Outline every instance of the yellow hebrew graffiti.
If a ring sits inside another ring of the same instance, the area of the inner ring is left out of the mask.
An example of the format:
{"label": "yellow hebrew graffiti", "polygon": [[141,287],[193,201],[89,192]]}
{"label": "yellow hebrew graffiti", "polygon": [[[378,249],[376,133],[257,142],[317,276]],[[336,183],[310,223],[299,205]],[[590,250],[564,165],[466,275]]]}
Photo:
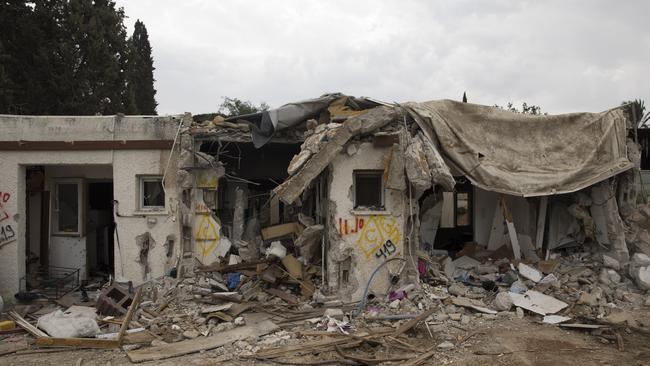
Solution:
{"label": "yellow hebrew graffiti", "polygon": [[357,238],[356,243],[368,259],[389,241],[395,246],[401,241],[401,234],[395,217],[374,215],[368,218]]}
{"label": "yellow hebrew graffiti", "polygon": [[220,238],[218,226],[218,223],[208,215],[200,215],[201,218],[196,228],[195,235],[194,235],[196,243],[201,251],[202,257],[206,257],[208,255],[217,247]]}

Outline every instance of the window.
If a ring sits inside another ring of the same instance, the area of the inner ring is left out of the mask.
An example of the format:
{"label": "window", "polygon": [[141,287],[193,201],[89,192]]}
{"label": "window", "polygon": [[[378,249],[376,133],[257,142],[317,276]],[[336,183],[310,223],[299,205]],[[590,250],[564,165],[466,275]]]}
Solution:
{"label": "window", "polygon": [[140,196],[139,203],[139,208],[145,210],[162,210],[165,206],[165,194],[163,188],[161,176],[146,176],[144,177],[140,177],[140,187],[139,192]]}
{"label": "window", "polygon": [[76,236],[81,235],[83,222],[82,217],[82,210],[83,204],[82,195],[83,181],[80,179],[61,179],[54,182],[53,222],[53,234],[58,235],[71,235]]}
{"label": "window", "polygon": [[383,177],[383,170],[358,170],[354,172],[354,208],[363,208],[384,210]]}

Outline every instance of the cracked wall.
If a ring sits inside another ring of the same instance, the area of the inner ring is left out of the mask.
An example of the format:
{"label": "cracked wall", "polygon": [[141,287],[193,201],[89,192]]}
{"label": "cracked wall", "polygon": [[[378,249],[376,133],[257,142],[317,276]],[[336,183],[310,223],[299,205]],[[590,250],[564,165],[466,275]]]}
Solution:
{"label": "cracked wall", "polygon": [[[384,183],[384,210],[368,210],[354,209],[353,186],[355,170],[384,170],[387,161],[390,161],[391,147],[375,147],[369,142],[352,142],[356,148],[338,154],[331,164],[331,179],[329,187],[330,209],[330,222],[328,233],[330,241],[327,258],[328,262],[328,283],[330,291],[338,293],[344,299],[359,300],[372,273],[381,263],[390,258],[403,257],[405,252],[404,211],[405,197],[402,190],[388,189]],[[376,296],[383,296],[390,286],[390,272],[396,272],[401,266],[401,261],[394,261],[385,266],[374,278],[370,292]]]}

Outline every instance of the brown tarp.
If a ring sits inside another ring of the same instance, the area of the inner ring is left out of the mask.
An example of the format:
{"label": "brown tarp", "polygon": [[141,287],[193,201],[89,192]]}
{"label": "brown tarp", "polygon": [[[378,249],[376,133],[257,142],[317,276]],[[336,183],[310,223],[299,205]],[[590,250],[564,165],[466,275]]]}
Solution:
{"label": "brown tarp", "polygon": [[578,113],[536,116],[514,113],[497,108],[448,100],[421,103],[409,103],[402,105],[418,123],[449,165],[470,179],[474,185],[492,191],[521,196],[535,196],[574,192],[625,171],[633,166],[626,156],[626,127],[624,113],[620,107],[599,113]]}

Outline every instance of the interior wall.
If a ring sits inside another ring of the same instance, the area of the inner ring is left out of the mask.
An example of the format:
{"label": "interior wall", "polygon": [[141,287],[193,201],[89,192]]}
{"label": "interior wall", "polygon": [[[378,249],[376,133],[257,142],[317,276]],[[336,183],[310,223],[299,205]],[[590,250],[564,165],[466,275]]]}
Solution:
{"label": "interior wall", "polygon": [[[489,239],[496,207],[500,194],[495,192],[487,191],[474,186],[474,238],[475,242],[483,246],[487,246]],[[527,235],[534,239],[535,227],[531,225],[531,219],[533,219],[531,212],[531,206],[526,198],[509,195],[504,195],[506,199],[506,203],[512,214],[515,227],[518,234]]]}

